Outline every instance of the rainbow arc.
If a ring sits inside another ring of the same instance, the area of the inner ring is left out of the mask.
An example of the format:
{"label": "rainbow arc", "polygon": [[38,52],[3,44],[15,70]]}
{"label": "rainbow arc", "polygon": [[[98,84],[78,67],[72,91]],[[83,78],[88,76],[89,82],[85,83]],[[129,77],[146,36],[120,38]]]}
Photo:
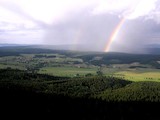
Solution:
{"label": "rainbow arc", "polygon": [[115,40],[122,26],[125,21],[125,18],[122,18],[118,24],[115,28],[110,37],[105,47],[105,51],[104,49],[105,52],[109,52],[111,46],[113,41]]}

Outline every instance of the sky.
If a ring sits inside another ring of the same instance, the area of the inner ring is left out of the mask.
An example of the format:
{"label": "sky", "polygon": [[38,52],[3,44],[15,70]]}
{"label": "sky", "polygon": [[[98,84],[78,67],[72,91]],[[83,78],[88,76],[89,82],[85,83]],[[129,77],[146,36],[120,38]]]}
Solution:
{"label": "sky", "polygon": [[57,45],[74,45],[74,48],[80,49],[79,45],[84,45],[87,50],[98,51],[102,51],[109,52],[107,51],[130,52],[143,52],[145,47],[152,44],[160,44],[160,0],[0,0],[0,43],[17,44],[34,44]]}

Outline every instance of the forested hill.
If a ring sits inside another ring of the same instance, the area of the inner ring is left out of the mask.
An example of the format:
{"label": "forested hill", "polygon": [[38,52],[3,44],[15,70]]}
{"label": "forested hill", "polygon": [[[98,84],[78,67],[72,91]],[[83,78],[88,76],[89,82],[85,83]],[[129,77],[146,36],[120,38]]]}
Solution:
{"label": "forested hill", "polygon": [[[0,80],[0,87],[1,89],[12,88],[17,89],[22,86],[23,86],[24,89],[30,90],[34,92],[47,93],[59,95],[63,95],[73,97],[78,97],[97,98],[102,99],[108,101],[152,101],[156,102],[160,101],[160,83],[158,82],[135,82],[127,81],[122,79],[111,77],[98,76],[84,77],[79,78],[79,77],[72,78],[44,75],[46,74],[29,73],[26,71],[17,70],[9,69],[1,69],[0,72],[1,79]],[[12,87],[12,85],[16,86],[18,87]]]}
{"label": "forested hill", "polygon": [[[24,71],[8,69],[2,69],[0,72],[1,77],[0,82],[1,107],[2,113],[33,113],[54,114],[53,118],[59,117],[59,119],[63,117],[57,114],[67,114],[66,118],[71,119],[75,119],[74,115],[76,115],[76,119],[83,120],[91,119],[95,120],[114,119],[123,119],[125,120],[130,119],[132,120],[142,118],[153,120],[159,117],[157,112],[160,107],[159,100],[160,102],[160,83],[152,82],[132,82],[121,79],[109,77],[97,76],[88,77],[80,78],[67,78],[57,77],[32,73],[28,73]],[[134,116],[130,118],[131,115],[134,114]]]}
{"label": "forested hill", "polygon": [[22,54],[58,54],[63,55],[74,58],[79,58],[83,60],[84,62],[89,63],[94,65],[98,65],[107,64],[105,65],[114,64],[130,64],[134,62],[137,62],[141,64],[148,64],[153,66],[157,68],[160,68],[160,64],[157,63],[157,61],[160,61],[160,55],[158,54],[136,54],[118,53],[112,53],[94,52],[86,52],[74,51],[56,50],[46,49],[38,48],[34,48],[30,46],[8,46],[6,47],[0,47],[0,57],[7,56],[19,56]]}
{"label": "forested hill", "polygon": [[155,63],[156,65],[156,61],[159,61],[160,57],[160,55],[143,54],[134,54],[118,53],[108,53],[104,54],[100,54],[86,55],[80,56],[78,57],[84,60],[84,61],[89,62],[92,64],[96,65],[107,64],[107,65],[112,64],[130,64],[136,62],[138,62],[142,64],[149,64],[153,65]]}

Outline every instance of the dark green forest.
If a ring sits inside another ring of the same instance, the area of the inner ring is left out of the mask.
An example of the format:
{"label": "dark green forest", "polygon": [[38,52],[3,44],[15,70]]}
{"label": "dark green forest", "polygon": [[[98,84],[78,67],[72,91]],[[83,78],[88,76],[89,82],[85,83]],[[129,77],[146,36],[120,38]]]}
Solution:
{"label": "dark green forest", "polygon": [[160,83],[156,82],[132,82],[112,77],[96,76],[80,78],[70,78],[37,74],[38,73],[30,73],[26,71],[22,71],[14,69],[0,69],[0,90],[1,100],[0,104],[2,113],[35,113],[33,114],[40,113],[54,115],[51,117],[60,119],[63,117],[57,114],[66,114],[65,119],[75,119],[86,120],[91,119],[96,120],[117,119],[121,119],[125,120],[129,119],[133,120],[142,119],[155,119],[160,117],[157,113],[160,107],[159,100],[160,102]]}
{"label": "dark green forest", "polygon": [[[118,53],[109,53],[107,54],[98,54],[88,55],[78,56],[81,58],[85,61],[87,61],[85,62],[89,61],[89,63],[96,65],[107,64],[107,65],[112,64],[129,64],[134,62],[138,62],[142,64],[148,64],[154,66],[156,68],[160,68],[160,65],[156,63],[157,59],[158,61],[160,57],[160,55],[143,54],[134,54]],[[94,60],[92,59],[96,56],[103,58],[100,60]]]}

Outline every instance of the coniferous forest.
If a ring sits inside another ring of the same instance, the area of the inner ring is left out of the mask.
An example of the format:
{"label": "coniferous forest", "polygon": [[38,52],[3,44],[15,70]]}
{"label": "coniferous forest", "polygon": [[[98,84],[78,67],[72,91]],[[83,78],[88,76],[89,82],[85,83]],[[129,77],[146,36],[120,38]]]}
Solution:
{"label": "coniferous forest", "polygon": [[98,120],[115,119],[122,119],[126,120],[129,119],[133,120],[140,119],[156,119],[160,117],[158,113],[160,108],[159,99],[160,101],[160,83],[152,82],[132,82],[112,77],[96,76],[89,77],[83,78],[75,78],[57,77],[46,75],[39,74],[35,73],[27,73],[29,72],[13,69],[1,69],[0,72],[1,79],[0,80],[1,109],[2,113],[14,113],[23,114],[27,113],[28,115],[33,114],[43,114],[54,115],[51,117],[60,119],[64,117],[58,114],[65,114],[65,119],[79,119],[83,120],[88,119]]}

